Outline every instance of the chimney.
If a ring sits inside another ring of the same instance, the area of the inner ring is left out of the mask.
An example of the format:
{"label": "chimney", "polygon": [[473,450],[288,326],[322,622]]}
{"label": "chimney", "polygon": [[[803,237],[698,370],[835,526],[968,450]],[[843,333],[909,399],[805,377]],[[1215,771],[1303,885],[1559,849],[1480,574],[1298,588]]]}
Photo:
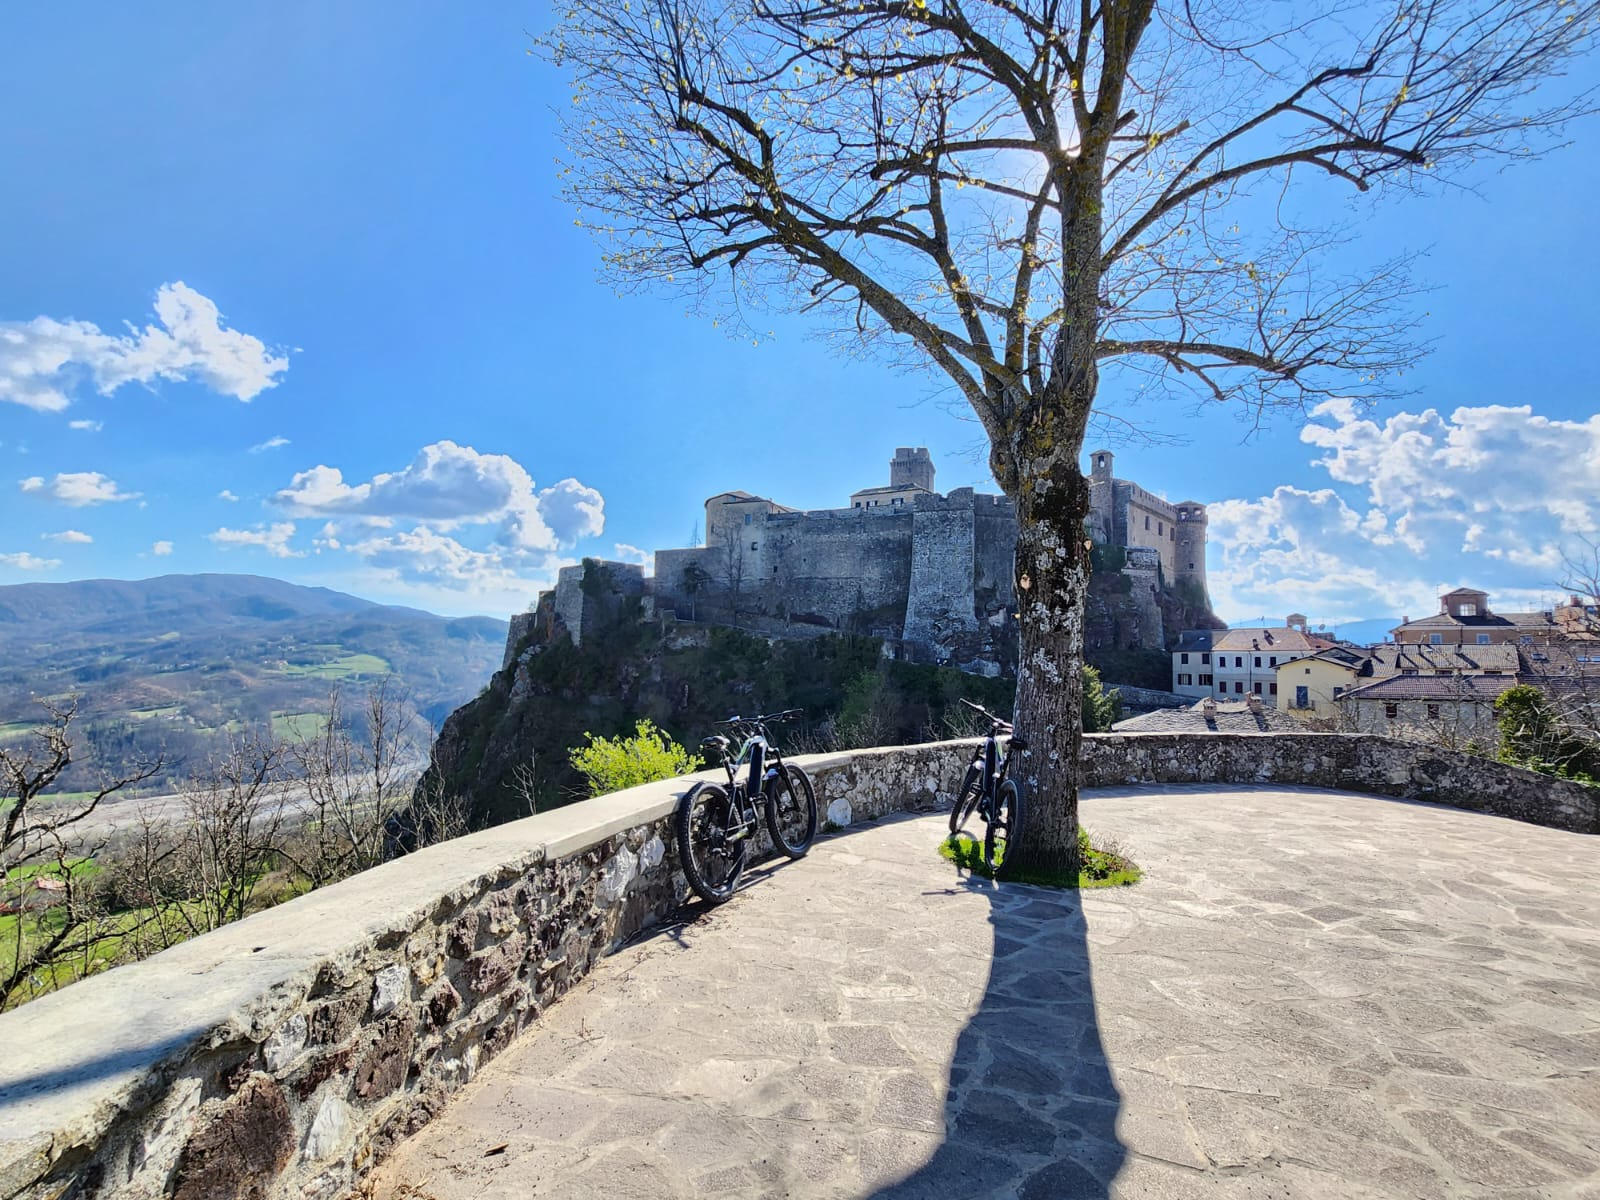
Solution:
{"label": "chimney", "polygon": [[1252,693],[1246,697],[1247,706],[1250,712],[1259,715],[1262,711],[1262,702],[1259,695]]}
{"label": "chimney", "polygon": [[1214,699],[1208,696],[1202,701],[1201,710],[1204,716],[1208,718],[1214,717],[1217,707]]}

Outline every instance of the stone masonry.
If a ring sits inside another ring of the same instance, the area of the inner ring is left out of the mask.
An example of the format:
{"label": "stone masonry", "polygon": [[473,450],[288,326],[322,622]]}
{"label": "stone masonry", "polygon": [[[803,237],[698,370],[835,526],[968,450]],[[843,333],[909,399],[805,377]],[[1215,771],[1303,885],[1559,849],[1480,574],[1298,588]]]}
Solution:
{"label": "stone masonry", "polygon": [[[944,496],[934,489],[935,467],[925,447],[900,447],[890,465],[890,484],[855,491],[849,508],[798,511],[745,492],[724,492],[705,501],[705,546],[656,551],[651,578],[636,564],[601,563],[619,594],[645,596],[655,612],[672,612],[681,620],[731,624],[778,637],[840,632],[881,637],[890,655],[994,676],[1009,668],[1016,634],[1013,564],[1017,530],[1016,508],[1008,498],[959,488]],[[1147,648],[1165,648],[1158,592],[1177,581],[1194,581],[1205,595],[1205,508],[1195,502],[1171,505],[1134,484],[1112,478],[1110,452],[1092,454],[1090,534],[1098,541],[1127,548],[1126,573]],[[582,592],[583,567],[568,567],[538,607],[581,642],[585,619],[594,620],[594,594]],[[508,656],[527,630],[514,622]]]}

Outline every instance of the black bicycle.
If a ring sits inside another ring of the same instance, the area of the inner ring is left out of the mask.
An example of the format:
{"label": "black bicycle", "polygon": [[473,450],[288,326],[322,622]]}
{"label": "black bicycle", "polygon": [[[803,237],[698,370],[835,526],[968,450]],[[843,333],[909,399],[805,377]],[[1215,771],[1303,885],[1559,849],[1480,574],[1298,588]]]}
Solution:
{"label": "black bicycle", "polygon": [[[702,740],[701,746],[717,758],[727,774],[727,785],[703,782],[695,784],[680,802],[674,820],[682,867],[692,889],[710,904],[721,904],[732,896],[759,825],[758,802],[775,849],[795,860],[806,855],[815,837],[818,820],[814,787],[808,775],[797,765],[785,762],[768,726],[800,717],[799,709],[749,718],[735,716],[716,725],[729,730],[733,738],[720,733]],[[741,779],[739,767],[748,767]]]}
{"label": "black bicycle", "polygon": [[1027,750],[1027,741],[1015,735],[1012,724],[963,698],[960,703],[990,722],[990,729],[966,770],[950,817],[950,835],[959,834],[975,812],[987,825],[982,844],[983,861],[992,872],[1005,842],[1020,828],[1024,797],[1021,782],[1009,776],[1013,752]]}

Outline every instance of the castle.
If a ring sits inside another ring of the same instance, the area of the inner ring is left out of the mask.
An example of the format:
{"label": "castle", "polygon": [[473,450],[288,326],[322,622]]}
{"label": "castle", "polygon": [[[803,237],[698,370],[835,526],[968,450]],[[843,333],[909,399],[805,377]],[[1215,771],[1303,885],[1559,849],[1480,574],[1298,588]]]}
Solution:
{"label": "castle", "polygon": [[[926,447],[900,447],[890,463],[889,484],[853,492],[846,508],[799,511],[744,491],[723,492],[705,501],[705,545],[656,551],[652,578],[636,564],[605,563],[605,583],[585,582],[586,565],[561,569],[555,591],[542,596],[538,611],[559,620],[574,639],[620,601],[637,598],[654,614],[673,613],[679,620],[734,625],[759,633],[794,637],[845,631],[882,638],[887,655],[993,675],[1015,660],[1016,621],[1013,570],[1018,521],[1012,500],[962,487],[942,496],[935,488],[935,466]],[[1190,579],[1205,591],[1205,507],[1192,501],[1174,506],[1134,484],[1113,478],[1111,452],[1095,451],[1091,456],[1089,536],[1097,543],[1126,549],[1124,565],[1141,612],[1139,640],[1164,649],[1165,635],[1156,596],[1160,584]],[[537,613],[514,619],[510,645],[516,645]]]}

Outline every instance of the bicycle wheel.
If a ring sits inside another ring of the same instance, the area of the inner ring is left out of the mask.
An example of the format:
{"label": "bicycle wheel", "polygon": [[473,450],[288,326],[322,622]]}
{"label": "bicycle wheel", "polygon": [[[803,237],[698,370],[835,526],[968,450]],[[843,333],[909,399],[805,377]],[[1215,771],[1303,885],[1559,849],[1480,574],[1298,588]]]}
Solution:
{"label": "bicycle wheel", "polygon": [[675,830],[682,869],[693,891],[709,904],[722,904],[731,897],[746,860],[747,846],[745,839],[729,842],[728,829],[732,819],[730,795],[725,787],[705,783],[693,789],[681,800],[675,815]]}
{"label": "bicycle wheel", "polygon": [[957,797],[950,816],[950,833],[954,835],[960,832],[975,810],[981,798],[981,767],[975,763],[969,765],[957,793]]}
{"label": "bicycle wheel", "polygon": [[818,820],[817,804],[812,782],[802,769],[792,764],[785,764],[782,773],[768,781],[765,812],[767,825],[775,848],[792,859],[798,859],[806,854],[815,837]]}
{"label": "bicycle wheel", "polygon": [[984,840],[983,861],[992,873],[998,865],[1000,860],[1004,858],[1005,850],[1021,827],[1023,800],[1022,787],[1014,780],[1009,779],[1002,783],[996,798],[996,812],[988,824]]}

